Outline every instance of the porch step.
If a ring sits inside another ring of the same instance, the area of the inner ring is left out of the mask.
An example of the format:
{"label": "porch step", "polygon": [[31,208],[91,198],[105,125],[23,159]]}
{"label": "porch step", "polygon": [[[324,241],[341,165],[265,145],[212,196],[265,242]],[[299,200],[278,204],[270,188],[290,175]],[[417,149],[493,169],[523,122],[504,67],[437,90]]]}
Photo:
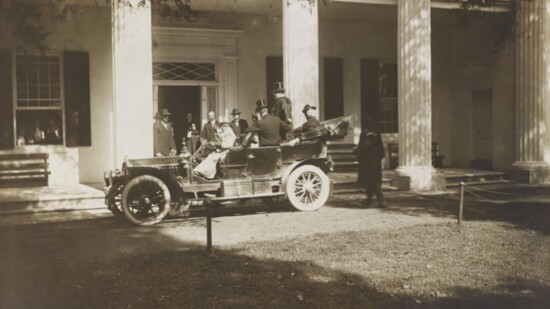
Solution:
{"label": "porch step", "polygon": [[83,185],[73,185],[75,186],[55,187],[14,188],[6,189],[0,189],[0,216],[12,214],[17,214],[60,211],[74,211],[98,209],[106,209],[104,202],[104,195],[102,191]]}
{"label": "porch step", "polygon": [[[357,182],[357,171],[353,171],[351,172],[337,172],[329,173],[329,178],[333,181],[335,194],[358,193],[363,192],[362,188]],[[391,191],[398,190],[398,188],[392,185],[392,180],[388,178],[382,178],[382,191]]]}
{"label": "porch step", "polygon": [[356,161],[356,157],[353,151],[356,145],[354,144],[343,144],[339,143],[337,144],[329,144],[327,148],[327,153],[333,161],[335,163],[334,168],[334,172],[357,172],[358,162]]}
{"label": "porch step", "polygon": [[472,172],[444,172],[446,181],[446,187],[454,187],[459,186],[460,182],[463,182],[470,185],[495,184],[498,183],[508,183],[505,173],[500,172],[488,171],[474,171]]}

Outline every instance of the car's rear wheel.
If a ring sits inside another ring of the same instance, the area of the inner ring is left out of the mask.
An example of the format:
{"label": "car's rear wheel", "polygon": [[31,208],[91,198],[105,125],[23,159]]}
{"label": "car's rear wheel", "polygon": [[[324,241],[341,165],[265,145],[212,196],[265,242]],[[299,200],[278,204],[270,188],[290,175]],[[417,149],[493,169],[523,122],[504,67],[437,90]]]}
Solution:
{"label": "car's rear wheel", "polygon": [[330,182],[328,176],[318,167],[311,165],[303,165],[292,171],[287,180],[286,185],[286,192],[291,205],[296,209],[300,211],[315,211],[322,207],[328,199],[330,191]]}
{"label": "car's rear wheel", "polygon": [[132,179],[126,184],[122,194],[122,209],[127,219],[133,223],[144,226],[154,225],[162,220],[169,213],[171,196],[168,188],[159,178],[149,175],[142,175]]}

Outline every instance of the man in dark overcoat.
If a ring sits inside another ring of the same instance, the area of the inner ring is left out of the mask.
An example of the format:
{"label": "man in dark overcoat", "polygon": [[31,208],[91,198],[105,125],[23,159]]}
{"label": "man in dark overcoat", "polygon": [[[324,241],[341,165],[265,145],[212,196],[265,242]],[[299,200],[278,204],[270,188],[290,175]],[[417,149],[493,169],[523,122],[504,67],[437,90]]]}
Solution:
{"label": "man in dark overcoat", "polygon": [[201,134],[201,138],[205,140],[205,142],[216,142],[216,131],[219,126],[219,124],[216,119],[216,115],[214,111],[211,111],[207,113],[208,121],[203,127]]}
{"label": "man in dark overcoat", "polygon": [[292,101],[286,97],[285,90],[281,82],[277,82],[274,86],[274,90],[272,92],[275,100],[275,104],[271,107],[271,115],[280,118],[284,122],[288,124],[292,123]]}
{"label": "man in dark overcoat", "polygon": [[154,156],[162,156],[175,155],[176,147],[173,136],[173,130],[172,125],[169,121],[170,114],[167,109],[161,109],[155,116],[160,119],[156,120],[153,126],[154,134]]}
{"label": "man in dark overcoat", "polygon": [[245,134],[245,132],[248,127],[248,122],[245,120],[240,118],[240,116],[241,112],[236,108],[235,107],[232,111],[233,120],[230,122],[230,126],[233,130],[237,138],[237,143],[240,143],[242,139]]}
{"label": "man in dark overcoat", "polygon": [[260,118],[253,127],[250,128],[249,131],[257,131],[259,138],[259,143],[261,147],[266,146],[279,146],[282,140],[281,137],[281,132],[287,133],[292,129],[290,125],[284,122],[277,117],[268,114],[268,107],[265,100],[261,99],[256,102],[256,112],[260,112]]}
{"label": "man in dark overcoat", "polygon": [[377,199],[379,207],[386,207],[386,203],[381,191],[382,177],[382,167],[381,160],[385,157],[385,152],[381,136],[377,129],[376,121],[370,117],[366,128],[362,130],[358,144],[354,151],[357,157],[359,163],[358,176],[358,183],[366,188],[366,193],[367,197],[366,204],[369,205],[372,203],[373,194]]}

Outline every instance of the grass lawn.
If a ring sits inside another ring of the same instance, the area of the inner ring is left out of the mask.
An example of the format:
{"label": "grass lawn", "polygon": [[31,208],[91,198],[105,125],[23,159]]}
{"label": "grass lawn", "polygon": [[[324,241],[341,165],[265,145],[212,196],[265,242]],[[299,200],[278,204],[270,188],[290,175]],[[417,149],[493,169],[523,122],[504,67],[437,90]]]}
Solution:
{"label": "grass lawn", "polygon": [[[94,220],[0,227],[0,308],[377,308],[550,308],[550,207],[543,203],[484,204],[468,199],[462,229],[447,219],[455,217],[457,201],[452,199],[390,198],[391,207],[384,209],[365,209],[360,203],[362,196],[337,196],[329,208],[313,213],[278,213],[243,215],[220,218],[214,222],[215,238],[214,255],[206,256],[204,239],[195,239],[186,234],[194,230],[204,235],[203,219],[162,224],[152,228],[141,228],[125,225],[111,218]],[[251,233],[258,240],[246,242]],[[228,242],[239,237],[241,242]]]}
{"label": "grass lawn", "polygon": [[229,247],[216,248],[214,257],[206,257],[203,247],[158,252],[145,256],[129,256],[112,262],[91,262],[82,268],[71,270],[71,278],[66,280],[68,294],[52,295],[58,298],[54,304],[69,306],[84,304],[91,307],[155,308],[164,307],[194,308],[229,307],[377,308],[400,307],[479,308],[547,308],[550,303],[550,235],[498,222],[467,222],[460,231],[455,224],[423,225],[382,232],[365,231],[316,234],[312,236],[288,238],[273,241],[241,244]]}

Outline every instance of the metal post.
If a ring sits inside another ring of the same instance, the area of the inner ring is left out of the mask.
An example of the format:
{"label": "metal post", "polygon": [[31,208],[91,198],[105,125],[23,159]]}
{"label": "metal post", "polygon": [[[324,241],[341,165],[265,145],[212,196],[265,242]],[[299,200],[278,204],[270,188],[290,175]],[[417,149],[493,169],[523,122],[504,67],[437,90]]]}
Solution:
{"label": "metal post", "polygon": [[207,213],[207,252],[210,253],[212,252],[212,231],[211,216],[212,218],[211,209],[211,202],[208,200],[205,201]]}
{"label": "metal post", "polygon": [[458,225],[460,226],[462,224],[463,214],[464,194],[465,184],[464,182],[460,182],[460,197],[459,208],[458,221]]}

